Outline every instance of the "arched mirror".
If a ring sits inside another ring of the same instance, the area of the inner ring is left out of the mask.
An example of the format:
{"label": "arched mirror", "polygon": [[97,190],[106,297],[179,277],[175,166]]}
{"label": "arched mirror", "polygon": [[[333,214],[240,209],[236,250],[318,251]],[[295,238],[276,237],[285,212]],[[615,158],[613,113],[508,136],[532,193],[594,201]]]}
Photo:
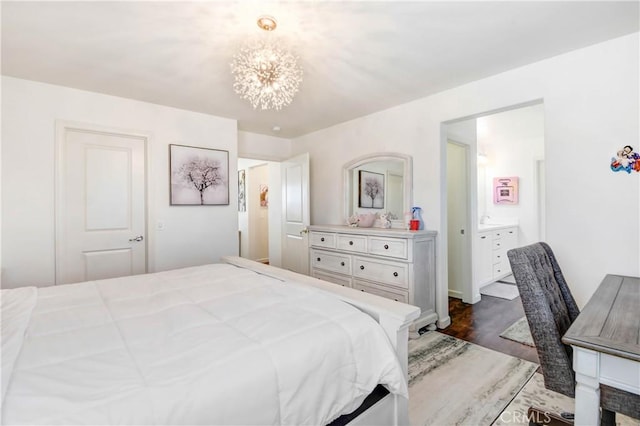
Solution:
{"label": "arched mirror", "polygon": [[412,203],[412,160],[411,156],[398,153],[376,153],[357,158],[344,165],[343,169],[344,183],[343,188],[344,196],[345,220],[355,213],[363,214],[370,213],[382,214],[390,213],[392,218],[391,222],[393,228],[405,228],[404,213],[410,211]]}

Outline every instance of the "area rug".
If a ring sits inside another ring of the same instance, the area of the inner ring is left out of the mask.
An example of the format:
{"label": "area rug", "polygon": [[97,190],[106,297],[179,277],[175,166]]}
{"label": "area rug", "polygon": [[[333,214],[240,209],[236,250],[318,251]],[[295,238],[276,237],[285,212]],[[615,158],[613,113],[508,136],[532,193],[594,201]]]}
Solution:
{"label": "area rug", "polygon": [[516,285],[511,284],[507,284],[499,282],[495,282],[479,289],[482,295],[497,297],[509,300],[512,300],[520,296]]}
{"label": "area rug", "polygon": [[522,317],[511,325],[500,334],[500,337],[507,339],[530,346],[535,347],[528,323],[526,317]]}
{"label": "area rug", "polygon": [[410,425],[489,425],[494,422],[509,403],[529,379],[537,368],[536,364],[488,349],[433,331],[409,342],[409,409]]}
{"label": "area rug", "polygon": [[[516,425],[521,426],[529,423],[526,419],[527,411],[530,406],[534,406],[545,409],[552,413],[573,412],[575,404],[574,399],[553,391],[547,390],[544,386],[544,382],[542,374],[536,373],[527,383],[503,412],[499,415],[497,420],[492,424],[496,426],[511,425]],[[616,424],[620,426],[640,426],[640,421],[624,416],[620,414],[616,414]]]}

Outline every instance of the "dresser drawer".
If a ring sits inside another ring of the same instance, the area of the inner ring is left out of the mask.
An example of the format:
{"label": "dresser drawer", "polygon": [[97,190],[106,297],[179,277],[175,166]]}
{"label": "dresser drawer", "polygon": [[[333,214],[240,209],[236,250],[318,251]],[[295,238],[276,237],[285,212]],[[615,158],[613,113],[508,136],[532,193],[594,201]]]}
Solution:
{"label": "dresser drawer", "polygon": [[373,237],[369,237],[369,253],[377,255],[387,256],[391,257],[407,259],[408,253],[408,245],[407,240],[403,239],[395,238]]}
{"label": "dresser drawer", "polygon": [[313,246],[329,248],[336,248],[336,234],[330,233],[325,233],[312,231],[310,234],[310,245]]}
{"label": "dresser drawer", "polygon": [[348,235],[337,235],[337,248],[341,250],[358,252],[362,253],[366,253],[367,249],[367,240],[366,236]]}
{"label": "dresser drawer", "polygon": [[318,250],[312,250],[311,255],[311,263],[314,269],[315,268],[351,275],[351,257],[348,255]]}
{"label": "dresser drawer", "polygon": [[373,294],[389,299],[405,303],[408,303],[408,293],[401,291],[394,291],[390,289],[386,288],[381,288],[380,286],[376,286],[369,283],[360,281],[355,279],[353,283],[353,288],[364,292]]}
{"label": "dresser drawer", "polygon": [[353,276],[387,284],[404,289],[408,289],[409,276],[408,265],[402,263],[382,261],[371,259],[356,257],[354,260]]}
{"label": "dresser drawer", "polygon": [[352,287],[352,280],[350,276],[346,276],[334,274],[316,269],[312,269],[311,275],[315,278],[323,280],[329,282],[347,287]]}

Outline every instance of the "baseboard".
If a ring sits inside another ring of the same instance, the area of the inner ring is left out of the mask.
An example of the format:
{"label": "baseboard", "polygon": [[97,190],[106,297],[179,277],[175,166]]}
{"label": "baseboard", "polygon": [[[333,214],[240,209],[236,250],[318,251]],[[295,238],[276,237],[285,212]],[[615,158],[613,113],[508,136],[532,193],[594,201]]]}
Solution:
{"label": "baseboard", "polygon": [[463,299],[462,292],[457,290],[453,290],[449,289],[448,292],[448,296],[451,297],[459,299]]}

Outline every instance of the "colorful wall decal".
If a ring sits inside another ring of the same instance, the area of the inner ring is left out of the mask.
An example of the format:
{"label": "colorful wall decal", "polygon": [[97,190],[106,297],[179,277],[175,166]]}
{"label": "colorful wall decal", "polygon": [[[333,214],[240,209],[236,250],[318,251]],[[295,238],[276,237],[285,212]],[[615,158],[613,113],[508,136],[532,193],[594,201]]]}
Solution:
{"label": "colorful wall decal", "polygon": [[630,173],[633,171],[640,172],[640,154],[634,151],[630,145],[626,145],[620,150],[616,153],[616,157],[612,157],[610,166],[612,171],[616,172],[623,171]]}

